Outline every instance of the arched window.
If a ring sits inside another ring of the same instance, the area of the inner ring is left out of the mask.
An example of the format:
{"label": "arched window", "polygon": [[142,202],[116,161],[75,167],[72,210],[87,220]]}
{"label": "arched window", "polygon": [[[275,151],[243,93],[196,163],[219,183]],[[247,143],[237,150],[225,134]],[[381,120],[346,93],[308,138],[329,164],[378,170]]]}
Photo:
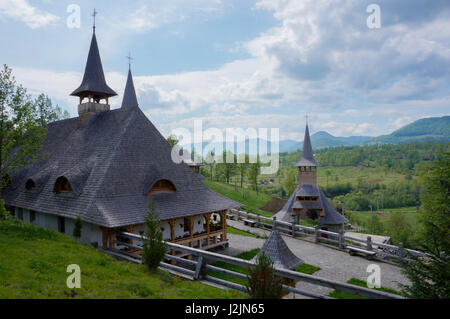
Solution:
{"label": "arched window", "polygon": [[56,181],[54,187],[54,192],[57,193],[68,192],[72,192],[72,188],[67,178],[63,177],[59,177]]}
{"label": "arched window", "polygon": [[168,180],[163,179],[158,181],[157,181],[147,193],[147,195],[164,192],[175,192],[176,190],[174,184]]}
{"label": "arched window", "polygon": [[27,190],[31,190],[36,188],[35,182],[31,179],[28,179],[26,182],[25,187]]}

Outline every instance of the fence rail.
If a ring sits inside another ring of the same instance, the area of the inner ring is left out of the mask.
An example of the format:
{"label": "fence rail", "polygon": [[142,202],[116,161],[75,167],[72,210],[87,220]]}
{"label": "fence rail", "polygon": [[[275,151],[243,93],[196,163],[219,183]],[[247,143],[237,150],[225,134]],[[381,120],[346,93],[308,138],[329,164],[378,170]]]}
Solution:
{"label": "fence rail", "polygon": [[227,216],[232,219],[242,220],[244,219],[256,221],[256,227],[266,229],[273,229],[275,226],[278,231],[293,237],[314,237],[316,243],[330,243],[343,251],[349,246],[358,245],[365,250],[376,252],[376,258],[386,260],[387,258],[395,260],[412,261],[408,256],[428,257],[427,253],[405,248],[401,244],[397,246],[377,242],[373,242],[371,236],[368,236],[366,240],[349,236],[342,233],[338,233],[319,229],[314,227],[310,227],[282,221],[276,220],[275,217],[270,218],[236,209],[230,209]]}
{"label": "fence rail", "polygon": [[[246,291],[245,287],[236,283],[208,275],[206,270],[211,270],[232,276],[238,278],[247,279],[246,275],[237,272],[211,265],[211,263],[217,261],[247,268],[256,266],[253,262],[233,257],[169,242],[166,242],[169,251],[179,251],[194,257],[193,260],[181,258],[170,254],[166,254],[166,258],[176,261],[180,266],[164,262],[161,262],[160,266],[167,269],[175,271],[190,276],[195,280],[203,280],[241,291]],[[284,269],[275,268],[275,273],[277,276],[315,285],[336,289],[347,292],[370,298],[381,299],[405,299],[400,296],[366,288],[345,283],[342,283],[318,277]],[[142,251],[142,236],[125,232],[116,232],[116,237],[127,238],[132,240],[136,243],[131,244],[116,240],[116,245],[131,248],[138,251]],[[114,249],[111,254],[137,263],[141,263],[141,256],[135,253]],[[326,296],[313,293],[289,286],[283,285],[283,288],[291,292],[308,297],[326,299],[331,298]],[[182,264],[187,265],[187,268],[181,267]]]}

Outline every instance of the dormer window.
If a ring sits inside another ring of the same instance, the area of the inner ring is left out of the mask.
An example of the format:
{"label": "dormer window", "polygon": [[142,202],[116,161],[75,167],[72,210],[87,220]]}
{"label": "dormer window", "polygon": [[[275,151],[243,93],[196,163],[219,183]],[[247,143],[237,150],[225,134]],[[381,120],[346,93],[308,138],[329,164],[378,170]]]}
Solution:
{"label": "dormer window", "polygon": [[165,179],[157,181],[147,193],[147,195],[164,192],[175,192],[176,190],[174,184],[168,180],[163,180]]}
{"label": "dormer window", "polygon": [[28,179],[26,182],[25,187],[27,190],[31,190],[36,188],[35,182],[31,179]]}
{"label": "dormer window", "polygon": [[71,192],[73,191],[71,186],[67,178],[63,177],[59,177],[56,181],[54,187],[54,192],[57,193],[64,193]]}

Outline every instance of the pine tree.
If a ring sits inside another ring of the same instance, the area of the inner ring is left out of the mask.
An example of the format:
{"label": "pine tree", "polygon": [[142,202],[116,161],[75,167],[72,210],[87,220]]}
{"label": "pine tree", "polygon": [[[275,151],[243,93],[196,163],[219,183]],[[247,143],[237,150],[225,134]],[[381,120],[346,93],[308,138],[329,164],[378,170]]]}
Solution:
{"label": "pine tree", "polygon": [[161,222],[157,213],[155,203],[150,199],[146,219],[146,228],[144,232],[142,240],[143,242],[143,251],[142,260],[143,264],[147,265],[150,270],[156,269],[162,261],[167,250],[167,245],[163,241],[162,237],[162,233],[160,230],[160,224]]}
{"label": "pine tree", "polygon": [[248,284],[246,285],[246,289],[251,299],[280,299],[282,295],[282,286],[281,279],[275,276],[275,270],[273,266],[273,262],[270,257],[263,252],[258,256],[255,267],[253,269],[249,267],[248,272]]}
{"label": "pine tree", "polygon": [[82,227],[82,221],[80,217],[78,216],[74,223],[74,227],[72,235],[77,239],[79,239],[81,237]]}

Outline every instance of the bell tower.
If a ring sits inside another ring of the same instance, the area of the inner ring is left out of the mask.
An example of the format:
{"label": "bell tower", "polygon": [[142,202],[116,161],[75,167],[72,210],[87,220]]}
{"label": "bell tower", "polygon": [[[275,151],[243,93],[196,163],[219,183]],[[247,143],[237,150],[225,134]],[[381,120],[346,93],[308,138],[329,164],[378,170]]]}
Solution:
{"label": "bell tower", "polygon": [[[110,110],[109,98],[118,94],[108,86],[105,79],[100,56],[95,33],[95,17],[97,13],[94,8],[94,18],[93,33],[83,78],[81,85],[71,93],[71,96],[78,96],[79,98],[78,112],[80,119],[86,114],[93,114]],[[104,104],[100,102],[104,100]]]}
{"label": "bell tower", "polygon": [[317,167],[321,165],[314,159],[309,132],[308,123],[306,123],[306,127],[305,132],[303,147],[301,159],[295,165],[299,168],[298,175],[298,182],[299,186],[305,184],[309,184],[317,186]]}

